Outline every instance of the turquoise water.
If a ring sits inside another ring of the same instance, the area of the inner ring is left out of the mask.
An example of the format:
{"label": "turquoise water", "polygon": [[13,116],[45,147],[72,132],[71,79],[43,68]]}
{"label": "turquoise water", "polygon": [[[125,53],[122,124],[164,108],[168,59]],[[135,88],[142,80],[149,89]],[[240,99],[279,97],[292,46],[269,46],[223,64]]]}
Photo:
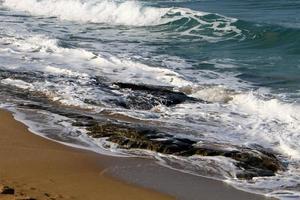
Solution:
{"label": "turquoise water", "polygon": [[[295,0],[234,1],[230,0],[219,1],[209,0],[140,1],[72,0],[0,0],[0,101],[2,106],[15,111],[38,134],[79,147],[112,154],[119,151],[115,149],[105,149],[105,141],[93,140],[86,135],[84,130],[72,126],[72,120],[49,110],[57,104],[76,113],[84,112],[94,117],[99,118],[107,113],[121,115],[146,123],[163,124],[171,129],[178,128],[176,134],[185,137],[219,143],[248,146],[259,145],[271,150],[288,166],[287,171],[278,173],[275,177],[261,177],[249,182],[235,179],[237,171],[232,168],[231,161],[221,157],[217,160],[200,158],[188,158],[180,163],[180,159],[156,154],[152,156],[166,163],[175,163],[180,169],[193,174],[202,175],[209,173],[215,178],[221,179],[241,189],[283,199],[299,199],[300,171],[300,55],[300,2]],[[184,103],[171,107],[160,105],[151,110],[125,109],[113,103],[123,100],[128,94],[102,87],[101,84],[121,82],[162,86],[171,86],[176,91],[183,91],[188,95],[206,102]],[[43,105],[46,109],[38,112],[18,106],[25,103]],[[189,167],[185,168],[187,162]]]}
{"label": "turquoise water", "polygon": [[[232,24],[242,31],[241,37],[215,43],[193,43],[197,40],[191,38],[189,42],[175,43],[164,48],[170,54],[184,57],[190,61],[194,61],[195,68],[212,70],[222,72],[239,73],[238,77],[244,80],[251,82],[254,86],[271,88],[273,93],[284,94],[291,97],[290,101],[298,101],[299,82],[300,72],[299,68],[300,38],[300,17],[299,13],[300,5],[299,1],[227,1],[194,1],[173,3],[162,1],[161,4],[165,6],[170,6],[187,7],[191,9],[215,13],[238,19],[238,21]],[[208,66],[199,64],[199,61],[211,60],[209,59],[215,59],[221,62],[235,65],[233,68],[219,69],[216,63]],[[173,50],[176,44],[176,51]]]}

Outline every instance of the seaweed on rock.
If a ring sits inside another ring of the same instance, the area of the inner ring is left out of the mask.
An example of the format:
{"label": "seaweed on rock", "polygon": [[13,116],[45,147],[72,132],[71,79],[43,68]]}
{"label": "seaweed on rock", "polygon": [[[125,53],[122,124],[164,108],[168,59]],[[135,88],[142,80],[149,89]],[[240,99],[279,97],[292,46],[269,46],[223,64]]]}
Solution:
{"label": "seaweed on rock", "polygon": [[182,156],[191,156],[195,155],[208,156],[223,156],[235,160],[235,165],[241,170],[237,175],[238,178],[247,179],[252,179],[253,177],[266,176],[274,176],[277,171],[284,170],[284,166],[273,153],[261,148],[253,148],[214,143],[202,141],[201,143],[188,139],[175,137],[170,134],[162,132],[150,127],[141,127],[124,124],[112,123],[111,122],[102,124],[98,123],[88,128],[88,133],[91,137],[98,138],[106,137],[108,141],[118,144],[119,148],[130,149],[140,149],[149,150],[161,153]]}

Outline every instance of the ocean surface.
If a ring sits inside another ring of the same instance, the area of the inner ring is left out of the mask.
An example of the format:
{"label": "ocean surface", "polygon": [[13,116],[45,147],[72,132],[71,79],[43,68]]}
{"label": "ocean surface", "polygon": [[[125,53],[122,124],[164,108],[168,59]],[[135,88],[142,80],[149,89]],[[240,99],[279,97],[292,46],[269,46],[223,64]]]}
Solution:
{"label": "ocean surface", "polygon": [[[94,139],[87,136],[86,129],[72,126],[72,119],[47,109],[31,109],[20,105],[35,104],[42,105],[46,108],[58,106],[74,113],[84,113],[94,117],[113,116],[123,116],[120,118],[152,123],[163,123],[169,127],[181,131],[172,134],[179,134],[184,137],[227,144],[250,146],[259,145],[274,151],[280,160],[287,165],[287,170],[272,177],[257,177],[250,181],[236,179],[234,167],[231,160],[221,157],[195,157],[183,158],[150,152],[141,152],[156,159],[163,165],[198,175],[208,175],[213,178],[220,179],[240,189],[283,199],[300,199],[300,1],[296,0],[161,0],[139,1],[111,0],[0,0],[0,105],[17,113],[18,118],[28,124],[31,130],[40,135],[66,144],[99,152],[119,156],[130,156],[132,152],[127,152],[112,145],[108,148],[105,139]],[[184,103],[169,107],[161,105],[152,110],[126,109],[113,103],[129,94],[101,88],[101,82],[116,82],[165,86],[171,86],[177,91],[183,91],[189,96],[206,101],[195,103]]]}

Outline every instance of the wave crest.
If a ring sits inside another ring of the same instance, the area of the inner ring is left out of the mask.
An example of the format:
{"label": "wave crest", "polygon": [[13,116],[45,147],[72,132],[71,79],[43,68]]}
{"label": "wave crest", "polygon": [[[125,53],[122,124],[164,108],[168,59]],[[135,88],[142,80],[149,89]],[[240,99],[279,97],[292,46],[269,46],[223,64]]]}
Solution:
{"label": "wave crest", "polygon": [[102,1],[96,0],[83,1],[79,0],[44,0],[40,1],[36,0],[25,0],[21,1],[17,0],[4,0],[3,5],[11,9],[19,11],[25,11],[31,13],[29,14],[37,15],[57,17],[63,20],[67,20],[83,22],[104,23],[118,25],[123,25],[142,26],[153,25],[162,23],[162,18],[169,10],[168,8],[164,8],[144,7],[135,1],[127,1],[120,3],[112,1],[106,0]]}
{"label": "wave crest", "polygon": [[56,17],[62,20],[76,21],[80,22],[101,23],[109,25],[136,26],[134,27],[167,25],[162,27],[163,31],[174,33],[179,33],[183,35],[200,37],[209,40],[213,40],[227,36],[230,38],[235,37],[241,34],[241,31],[233,23],[237,21],[236,19],[200,11],[196,11],[186,8],[182,8],[170,7],[164,8],[145,6],[136,1],[125,1],[121,2],[110,0],[59,0],[25,0],[21,1],[17,0],[4,0],[3,5],[8,8],[13,10],[25,12],[38,16]]}

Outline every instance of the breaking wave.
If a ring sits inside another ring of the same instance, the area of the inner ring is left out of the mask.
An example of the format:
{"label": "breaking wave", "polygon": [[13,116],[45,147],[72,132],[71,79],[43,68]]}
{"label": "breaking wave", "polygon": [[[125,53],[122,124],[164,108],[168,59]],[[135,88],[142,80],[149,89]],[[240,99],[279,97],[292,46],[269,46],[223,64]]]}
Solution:
{"label": "breaking wave", "polygon": [[62,20],[65,20],[81,22],[100,23],[111,25],[117,25],[141,27],[142,26],[149,26],[168,25],[165,31],[172,30],[172,32],[179,32],[185,35],[195,36],[204,33],[206,39],[210,39],[214,37],[220,37],[226,35],[233,37],[241,34],[241,31],[233,24],[238,20],[236,19],[215,14],[193,10],[185,8],[178,8],[174,7],[164,8],[145,6],[136,1],[126,1],[122,2],[105,0],[101,1],[97,0],[59,0],[44,0],[40,1],[36,0],[25,0],[21,1],[15,0],[4,0],[3,5],[8,8],[18,11],[26,12],[32,15],[50,17],[56,17]]}

